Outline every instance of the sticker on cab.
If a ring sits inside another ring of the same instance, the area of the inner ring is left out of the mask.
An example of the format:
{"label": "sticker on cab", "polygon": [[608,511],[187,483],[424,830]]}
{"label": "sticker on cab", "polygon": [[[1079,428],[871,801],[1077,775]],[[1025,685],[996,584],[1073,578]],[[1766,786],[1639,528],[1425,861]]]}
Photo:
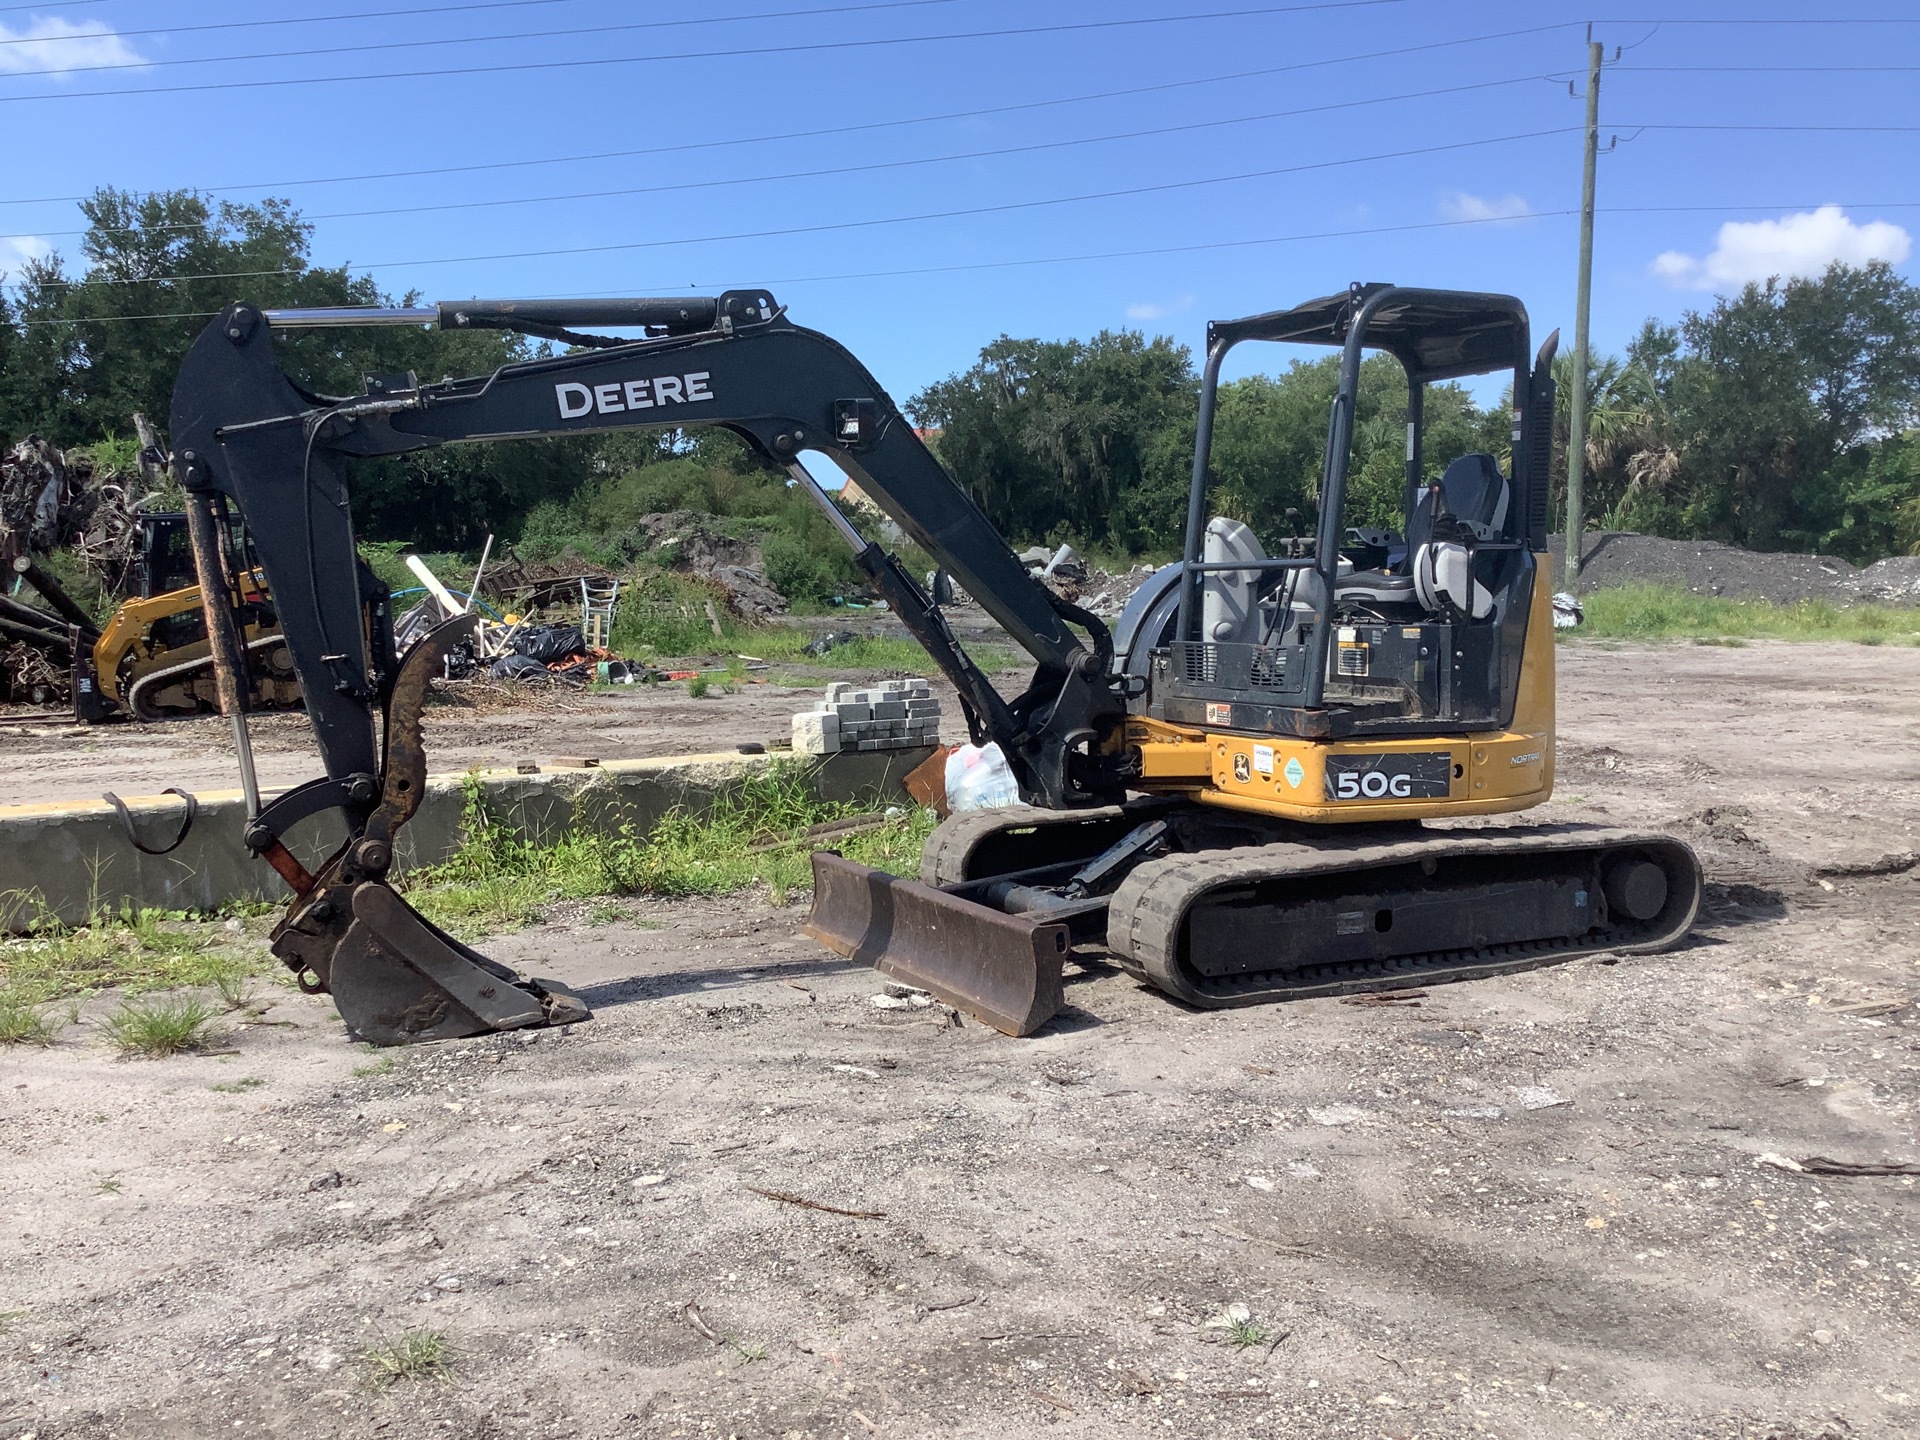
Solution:
{"label": "sticker on cab", "polygon": [[1282,772],[1290,787],[1297,790],[1302,784],[1305,777],[1305,771],[1297,757],[1290,757],[1283,768]]}
{"label": "sticker on cab", "polygon": [[1252,761],[1254,770],[1261,774],[1271,777],[1274,772],[1275,751],[1272,746],[1256,744],[1253,749]]}
{"label": "sticker on cab", "polygon": [[1208,724],[1231,725],[1233,719],[1231,703],[1224,703],[1208,702],[1206,708],[1206,719]]}

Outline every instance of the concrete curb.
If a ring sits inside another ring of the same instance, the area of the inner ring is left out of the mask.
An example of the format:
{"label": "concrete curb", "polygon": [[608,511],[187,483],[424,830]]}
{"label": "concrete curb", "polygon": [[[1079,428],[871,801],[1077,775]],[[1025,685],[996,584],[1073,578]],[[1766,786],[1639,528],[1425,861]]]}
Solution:
{"label": "concrete curb", "polygon": [[[113,807],[100,800],[0,807],[0,933],[49,920],[78,924],[99,909],[213,910],[232,902],[285,899],[287,887],[241,843],[245,801],[238,790],[198,793],[199,813],[185,840],[167,856],[148,856],[133,848]],[[551,840],[579,826],[611,833],[628,824],[642,838],[671,810],[703,811],[724,789],[770,764],[776,756],[729,753],[608,762],[588,769],[544,769],[535,775],[492,769],[430,777],[421,809],[401,834],[396,870],[443,861],[460,846],[465,785],[478,784],[488,811],[535,840]],[[932,752],[926,748],[836,754],[803,760],[823,800],[892,802],[904,798],[903,778]],[[184,807],[176,796],[124,797],[137,834],[150,846],[164,845],[176,834]],[[319,816],[294,828],[288,847],[313,869],[346,835],[336,816]]]}

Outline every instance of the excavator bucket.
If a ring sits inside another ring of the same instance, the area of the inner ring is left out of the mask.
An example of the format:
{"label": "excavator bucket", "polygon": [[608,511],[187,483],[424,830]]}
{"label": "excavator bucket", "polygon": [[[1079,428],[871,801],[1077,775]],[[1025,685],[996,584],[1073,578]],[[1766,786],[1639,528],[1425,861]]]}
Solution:
{"label": "excavator bucket", "polygon": [[840,955],[858,960],[930,993],[972,1017],[1011,1036],[1031,1035],[1063,1005],[1062,964],[1070,946],[1069,926],[998,912],[921,883],[850,862],[833,850],[813,853],[814,901],[804,932]]}
{"label": "excavator bucket", "polygon": [[452,649],[472,634],[474,620],[465,616],[441,624],[418,641],[400,662],[387,704],[381,802],[365,824],[314,877],[290,876],[299,894],[271,937],[273,953],[293,970],[304,991],[332,994],[337,1009],[352,1030],[372,1044],[387,1046],[589,1020],[592,1014],[578,996],[554,982],[527,979],[458,942],[419,915],[386,881],[397,833],[419,808],[428,779],[421,725],[428,684]]}

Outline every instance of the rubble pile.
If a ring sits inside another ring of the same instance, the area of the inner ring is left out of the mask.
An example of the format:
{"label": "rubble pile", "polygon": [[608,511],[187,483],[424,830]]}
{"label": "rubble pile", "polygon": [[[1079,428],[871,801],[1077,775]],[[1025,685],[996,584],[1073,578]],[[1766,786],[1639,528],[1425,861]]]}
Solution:
{"label": "rubble pile", "polygon": [[0,456],[0,566],[9,566],[16,556],[67,549],[117,598],[125,595],[132,579],[137,537],[137,499],[124,484],[96,476],[90,458],[64,452],[38,436],[29,436]]}
{"label": "rubble pile", "polygon": [[795,713],[792,719],[792,745],[797,753],[819,755],[848,751],[867,751],[926,747],[937,744],[941,709],[927,679],[888,680],[860,690],[845,682],[830,685],[822,702],[814,710]]}
{"label": "rubble pile", "polygon": [[[787,613],[788,601],[769,580],[758,540],[732,535],[715,528],[712,516],[687,509],[643,515],[631,528],[600,538],[600,555],[616,565],[647,558],[666,569],[708,581],[716,587],[734,613],[752,622]],[[581,579],[605,578],[604,569],[582,567],[579,556],[570,552],[549,563],[512,558],[496,568],[492,588],[522,608],[533,608],[575,594]]]}

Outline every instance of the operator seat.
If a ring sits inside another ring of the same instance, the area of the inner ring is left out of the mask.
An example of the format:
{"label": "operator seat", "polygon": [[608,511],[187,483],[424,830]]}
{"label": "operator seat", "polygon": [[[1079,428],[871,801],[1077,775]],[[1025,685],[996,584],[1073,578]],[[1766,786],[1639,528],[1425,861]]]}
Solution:
{"label": "operator seat", "polygon": [[1496,539],[1503,532],[1511,494],[1493,455],[1475,451],[1453,460],[1437,483],[1441,502],[1434,506],[1430,489],[1412,497],[1406,532],[1407,558],[1403,574],[1376,570],[1357,571],[1337,583],[1338,598],[1385,606],[1415,606],[1427,612],[1443,612],[1448,601],[1473,619],[1484,619],[1493,612],[1493,596],[1471,576],[1470,558],[1465,547],[1456,541],[1435,539],[1436,507],[1441,515],[1452,518],[1476,539]]}

